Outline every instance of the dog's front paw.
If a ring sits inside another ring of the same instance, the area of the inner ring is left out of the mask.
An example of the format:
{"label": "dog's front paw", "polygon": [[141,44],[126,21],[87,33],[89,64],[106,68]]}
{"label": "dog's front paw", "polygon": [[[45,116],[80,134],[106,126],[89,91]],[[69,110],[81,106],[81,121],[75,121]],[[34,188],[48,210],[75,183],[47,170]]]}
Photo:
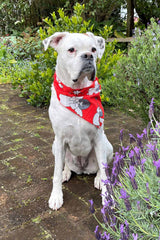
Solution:
{"label": "dog's front paw", "polygon": [[49,203],[49,207],[53,210],[58,210],[63,204],[63,193],[62,192],[60,193],[61,192],[57,193],[59,192],[55,193],[57,192],[52,192],[48,203]]}

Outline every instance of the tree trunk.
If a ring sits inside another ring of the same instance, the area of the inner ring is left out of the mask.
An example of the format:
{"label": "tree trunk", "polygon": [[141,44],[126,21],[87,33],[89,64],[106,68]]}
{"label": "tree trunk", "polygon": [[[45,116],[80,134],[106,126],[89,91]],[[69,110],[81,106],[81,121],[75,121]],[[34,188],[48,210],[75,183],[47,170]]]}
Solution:
{"label": "tree trunk", "polygon": [[127,0],[127,37],[131,37],[133,33],[134,25],[134,0]]}

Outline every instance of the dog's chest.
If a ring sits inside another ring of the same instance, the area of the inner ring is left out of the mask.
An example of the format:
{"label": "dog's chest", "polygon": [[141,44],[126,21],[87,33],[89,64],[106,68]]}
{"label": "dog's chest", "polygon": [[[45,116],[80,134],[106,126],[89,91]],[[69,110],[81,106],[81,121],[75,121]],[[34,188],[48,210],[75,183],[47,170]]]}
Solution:
{"label": "dog's chest", "polygon": [[98,129],[94,126],[70,111],[63,107],[55,97],[52,97],[50,106],[49,111],[50,121],[51,119],[53,129],[55,133],[55,135],[59,136],[61,139],[75,156],[82,156],[86,157],[90,152],[93,147],[93,145]]}
{"label": "dog's chest", "polygon": [[64,129],[64,139],[67,146],[73,155],[78,156],[87,157],[88,155],[91,151],[93,147],[94,137],[94,136],[93,132],[90,132],[86,131],[86,133],[83,129],[76,127],[71,127],[71,126],[66,129]]}

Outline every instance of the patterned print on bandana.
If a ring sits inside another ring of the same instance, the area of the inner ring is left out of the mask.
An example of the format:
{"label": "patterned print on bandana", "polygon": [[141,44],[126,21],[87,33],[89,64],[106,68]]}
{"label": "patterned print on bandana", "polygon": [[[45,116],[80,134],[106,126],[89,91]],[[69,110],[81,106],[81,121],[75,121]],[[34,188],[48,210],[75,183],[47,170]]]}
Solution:
{"label": "patterned print on bandana", "polygon": [[101,87],[98,81],[98,80],[97,76],[93,82],[92,82],[91,86],[81,89],[73,89],[64,85],[57,77],[55,72],[54,76],[54,80],[53,84],[56,91],[57,97],[61,104],[66,108],[76,114],[80,117],[84,119],[98,128],[102,126],[104,119],[104,110],[101,102],[100,95]]}

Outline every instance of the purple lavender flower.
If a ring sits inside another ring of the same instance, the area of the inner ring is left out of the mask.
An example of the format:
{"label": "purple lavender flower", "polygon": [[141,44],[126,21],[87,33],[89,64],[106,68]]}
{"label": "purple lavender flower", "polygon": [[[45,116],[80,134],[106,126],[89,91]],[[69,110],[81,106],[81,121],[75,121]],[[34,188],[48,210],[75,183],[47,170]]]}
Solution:
{"label": "purple lavender flower", "polygon": [[137,144],[141,149],[142,153],[143,151],[143,146],[142,141],[144,134],[142,133],[141,135],[137,134]]}
{"label": "purple lavender flower", "polygon": [[124,224],[121,224],[120,227],[120,231],[122,240],[124,239],[124,233],[125,235],[124,228]]}
{"label": "purple lavender flower", "polygon": [[93,214],[95,211],[94,207],[94,203],[92,199],[90,201],[89,199],[90,205],[90,212]]}
{"label": "purple lavender flower", "polygon": [[152,98],[149,109],[149,117],[151,120],[154,113],[154,98]]}
{"label": "purple lavender flower", "polygon": [[148,140],[147,128],[146,130],[146,127],[143,131],[145,138]]}
{"label": "purple lavender flower", "polygon": [[127,211],[130,211],[132,208],[130,203],[129,200],[125,199],[124,201],[126,208]]}
{"label": "purple lavender flower", "polygon": [[121,189],[120,190],[121,196],[118,198],[124,199],[128,199],[129,198],[129,194],[128,196],[127,193],[123,188]]}
{"label": "purple lavender flower", "polygon": [[120,226],[120,230],[121,240],[128,240],[129,238],[129,226],[127,222],[128,221],[125,221],[125,225],[126,225],[124,229],[124,224],[121,224]]}
{"label": "purple lavender flower", "polygon": [[154,135],[155,132],[154,129],[150,128],[150,134],[153,135]]}
{"label": "purple lavender flower", "polygon": [[126,172],[130,178],[134,178],[136,174],[136,172],[134,166],[129,166],[129,172],[127,168]]}
{"label": "purple lavender flower", "polygon": [[145,161],[146,163],[146,159],[144,157],[141,161],[141,170],[143,174],[145,170],[144,165]]}
{"label": "purple lavender flower", "polygon": [[130,233],[129,226],[128,222],[125,220],[126,232],[127,237],[129,237]]}
{"label": "purple lavender flower", "polygon": [[131,206],[131,205],[128,199],[129,198],[129,194],[128,196],[127,193],[123,188],[120,190],[121,196],[118,198],[122,198],[124,201],[127,211],[130,211],[132,209]]}
{"label": "purple lavender flower", "polygon": [[155,151],[155,146],[156,148],[155,144],[151,143],[147,144],[146,143],[147,149],[146,151],[148,152],[149,151]]}
{"label": "purple lavender flower", "polygon": [[106,207],[104,205],[102,209],[101,210],[101,211],[103,218],[103,220],[105,224],[108,222],[108,218],[106,214],[106,209],[105,211]]}
{"label": "purple lavender flower", "polygon": [[111,221],[110,225],[114,231],[116,231],[115,226],[117,222],[117,218],[113,215],[112,214]]}
{"label": "purple lavender flower", "polygon": [[136,189],[134,190],[138,189],[138,188],[137,184],[135,180],[136,172],[134,166],[130,166],[128,171],[128,169],[127,168],[126,172],[128,175],[130,179],[133,189]]}
{"label": "purple lavender flower", "polygon": [[114,167],[116,168],[118,172],[117,171],[117,176],[121,171],[121,169],[124,165],[124,160],[123,160],[125,156],[126,155],[122,155],[117,152],[116,151],[114,159],[113,166]]}
{"label": "purple lavender flower", "polygon": [[152,157],[154,161],[157,161],[158,159],[158,154],[156,146],[156,144],[148,143],[150,144],[146,144],[146,146],[149,148],[145,150],[147,151],[145,152],[147,152],[151,151],[152,153]]}
{"label": "purple lavender flower", "polygon": [[127,147],[122,146],[122,151],[125,158],[126,156],[126,152],[128,152],[128,151],[130,147],[131,146],[127,146]]}
{"label": "purple lavender flower", "polygon": [[136,146],[135,148],[134,146],[135,156],[137,160],[137,164],[140,165],[140,149]]}
{"label": "purple lavender flower", "polygon": [[133,240],[137,240],[138,238],[138,234],[136,233],[135,235],[133,232],[132,237],[133,235]]}
{"label": "purple lavender flower", "polygon": [[[111,178],[109,177],[108,176],[106,180],[102,180],[102,181],[105,185],[107,190],[107,194],[110,195],[114,195],[113,191],[112,186]],[[113,176],[115,175],[111,175],[111,177]]]}
{"label": "purple lavender flower", "polygon": [[160,159],[157,161],[153,161],[153,165],[156,166],[156,173],[159,178],[160,176]]}
{"label": "purple lavender flower", "polygon": [[134,156],[135,154],[133,150],[131,150],[129,154],[129,158],[131,159],[131,163],[129,164],[134,165],[136,164],[135,161]]}
{"label": "purple lavender flower", "polygon": [[96,226],[96,228],[94,232],[95,234],[95,236],[97,240],[101,240],[101,233],[100,233],[98,228],[100,227],[98,226]]}
{"label": "purple lavender flower", "polygon": [[110,234],[108,234],[105,232],[104,232],[102,237],[100,238],[103,240],[110,240],[111,238],[110,239]]}
{"label": "purple lavender flower", "polygon": [[136,138],[131,134],[129,134],[130,138],[130,144],[133,144],[131,143],[136,142]]}

